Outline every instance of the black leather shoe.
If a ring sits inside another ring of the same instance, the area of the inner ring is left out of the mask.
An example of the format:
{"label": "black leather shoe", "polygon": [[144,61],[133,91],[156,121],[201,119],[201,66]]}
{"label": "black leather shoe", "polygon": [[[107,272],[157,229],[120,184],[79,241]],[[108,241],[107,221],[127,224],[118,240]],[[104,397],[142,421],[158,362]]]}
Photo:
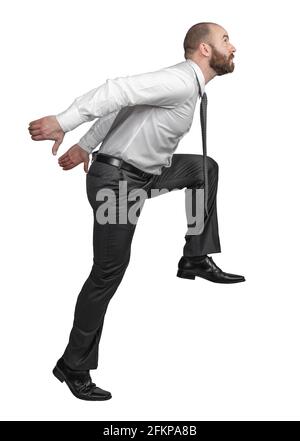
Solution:
{"label": "black leather shoe", "polygon": [[179,260],[177,276],[182,278],[193,279],[197,276],[213,282],[220,283],[236,283],[245,281],[244,276],[223,272],[214,262],[212,258],[208,256],[201,257],[183,257]]}
{"label": "black leather shoe", "polygon": [[69,368],[61,357],[57,362],[52,372],[56,378],[58,378],[61,382],[65,381],[74,396],[80,399],[87,400],[101,401],[110,399],[112,396],[110,392],[102,389],[96,386],[92,381],[88,370],[77,371]]}

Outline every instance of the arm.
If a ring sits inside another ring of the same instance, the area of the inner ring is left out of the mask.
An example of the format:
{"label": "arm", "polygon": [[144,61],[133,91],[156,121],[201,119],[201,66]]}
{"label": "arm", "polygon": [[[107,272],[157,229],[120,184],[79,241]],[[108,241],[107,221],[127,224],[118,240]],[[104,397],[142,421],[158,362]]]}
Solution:
{"label": "arm", "polygon": [[110,113],[119,111],[124,107],[144,104],[148,105],[172,108],[184,101],[191,93],[190,85],[186,83],[184,78],[166,68],[158,71],[124,77],[118,77],[114,79],[107,79],[105,83],[98,87],[91,90],[85,94],[78,97],[74,101],[67,109],[56,116],[58,122],[64,132],[70,131],[85,122],[98,118],[102,118]]}
{"label": "arm", "polygon": [[54,140],[55,142],[52,148],[52,152],[55,156],[58,149],[64,138],[65,132],[72,130],[84,122],[103,117],[111,113],[119,111],[125,107],[137,105],[148,105],[173,108],[187,99],[191,93],[191,84],[185,80],[185,78],[178,73],[166,68],[158,71],[107,80],[104,84],[75,99],[73,103],[63,112],[57,115],[51,115],[29,122],[29,130],[31,137],[34,141],[49,140]]}
{"label": "arm", "polygon": [[79,142],[73,146],[64,154],[59,158],[58,162],[61,167],[65,170],[69,170],[73,168],[79,164],[83,162],[84,164],[84,170],[87,174],[89,163],[89,155],[96,146],[103,140],[116,119],[118,111],[107,115],[107,116],[97,120],[85,135],[81,138]]}
{"label": "arm", "polygon": [[109,114],[102,118],[97,119],[96,121],[82,138],[77,143],[81,148],[89,153],[98,146],[98,144],[102,142],[112,125],[116,117],[119,112],[117,111]]}

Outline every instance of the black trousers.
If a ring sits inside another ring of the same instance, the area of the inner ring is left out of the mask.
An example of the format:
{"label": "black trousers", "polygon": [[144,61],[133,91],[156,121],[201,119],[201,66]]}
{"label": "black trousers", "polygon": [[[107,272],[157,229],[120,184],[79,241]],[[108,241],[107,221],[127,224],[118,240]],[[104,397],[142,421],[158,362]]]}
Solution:
{"label": "black trousers", "polygon": [[[143,189],[151,199],[151,189],[166,189],[170,191],[177,189],[189,188],[192,193],[192,199],[199,196],[196,189],[203,188],[204,183],[203,162],[203,155],[185,154],[173,154],[171,167],[163,168],[162,175],[153,175],[141,177],[136,174],[106,163],[93,161],[86,176],[87,195],[94,214],[93,239],[93,263],[91,271],[78,296],[75,308],[73,325],[69,337],[69,341],[63,354],[63,358],[70,368],[77,370],[89,370],[98,368],[98,350],[106,311],[110,300],[116,291],[123,277],[130,260],[131,245],[137,222],[120,223],[120,210],[116,209],[116,223],[99,223],[99,208],[102,204],[107,203],[108,198],[102,201],[96,198],[98,190],[111,189],[116,196],[117,203],[119,192],[119,181],[126,181],[127,192]],[[208,200],[208,215],[205,215],[201,234],[186,234],[183,256],[197,256],[221,251],[219,238],[216,201],[218,181],[218,164],[211,157],[207,157],[209,187]],[[136,201],[128,202],[127,211],[131,210]],[[137,211],[137,219],[141,212],[142,206]],[[203,190],[199,192],[203,195]]]}

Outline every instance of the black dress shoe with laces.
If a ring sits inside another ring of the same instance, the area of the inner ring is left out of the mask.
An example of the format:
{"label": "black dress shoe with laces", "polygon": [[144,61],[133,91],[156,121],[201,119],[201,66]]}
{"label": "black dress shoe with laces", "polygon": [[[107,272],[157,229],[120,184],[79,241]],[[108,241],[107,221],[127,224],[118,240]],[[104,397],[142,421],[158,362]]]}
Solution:
{"label": "black dress shoe with laces", "polygon": [[236,283],[245,281],[244,276],[223,272],[215,263],[211,257],[207,256],[191,257],[187,257],[183,256],[180,260],[178,265],[178,269],[177,276],[183,278],[189,279],[193,279],[197,276],[213,282],[220,283]]}
{"label": "black dress shoe with laces", "polygon": [[61,382],[65,381],[74,396],[80,399],[86,400],[97,401],[107,400],[113,397],[111,393],[96,386],[96,384],[92,382],[89,372],[89,370],[74,370],[69,368],[61,357],[57,362],[52,372]]}

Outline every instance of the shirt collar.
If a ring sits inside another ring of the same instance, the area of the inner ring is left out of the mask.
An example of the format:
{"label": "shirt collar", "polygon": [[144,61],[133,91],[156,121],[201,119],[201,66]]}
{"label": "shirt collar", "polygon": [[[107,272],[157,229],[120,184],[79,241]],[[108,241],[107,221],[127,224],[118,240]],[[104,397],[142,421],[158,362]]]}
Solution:
{"label": "shirt collar", "polygon": [[203,74],[200,68],[197,63],[190,59],[186,59],[186,62],[191,65],[195,72],[199,81],[201,89],[201,93],[199,90],[199,94],[200,96],[204,93],[205,89],[205,79]]}

